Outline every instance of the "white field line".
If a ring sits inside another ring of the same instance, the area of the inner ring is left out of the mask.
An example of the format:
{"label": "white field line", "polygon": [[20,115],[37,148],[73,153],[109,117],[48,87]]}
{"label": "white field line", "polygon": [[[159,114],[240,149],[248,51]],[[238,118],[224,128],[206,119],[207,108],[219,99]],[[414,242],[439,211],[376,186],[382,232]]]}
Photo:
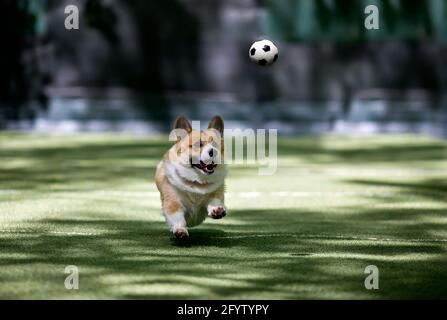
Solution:
{"label": "white field line", "polygon": [[294,165],[284,166],[278,166],[277,171],[278,172],[286,171],[288,176],[317,176],[319,175],[341,177],[355,177],[359,178],[366,177],[389,177],[390,175],[394,177],[409,177],[413,176],[416,177],[440,174],[446,174],[446,168],[420,169],[409,169],[403,170],[396,168],[369,169],[343,168],[321,169],[317,171],[310,169],[301,169]]}
{"label": "white field line", "polygon": [[356,191],[335,191],[319,192],[321,191],[313,192],[304,192],[282,191],[278,191],[274,192],[249,192],[229,193],[227,197],[250,198],[262,198],[266,197],[285,198],[295,198],[318,197],[348,197],[359,196],[382,197],[390,197],[394,195],[393,193],[387,192]]}
{"label": "white field line", "polygon": [[[355,191],[309,191],[311,192],[289,191],[259,192],[255,191],[253,192],[232,192],[226,193],[226,196],[230,198],[261,198],[268,197],[291,198],[314,197],[346,197],[359,196],[382,197],[390,197],[395,194],[391,192]],[[98,190],[97,191],[75,192],[56,192],[55,194],[59,196],[63,195],[66,196],[75,195],[73,194],[91,197],[98,196],[126,197],[159,198],[160,196],[159,192],[128,191]],[[26,194],[26,191],[16,190],[0,190],[0,195],[7,195]]]}
{"label": "white field line", "polygon": [[9,229],[11,230],[5,229],[0,229],[0,233],[6,233],[17,234],[21,233],[25,234],[44,235],[56,235],[73,236],[71,235],[80,236],[95,236],[103,234],[104,233],[84,232],[74,232],[54,231],[37,231],[22,229]]}
{"label": "white field line", "polygon": [[393,241],[402,242],[447,242],[447,239],[427,239],[417,238],[413,239],[395,238],[388,238],[366,237],[347,236],[341,235],[327,235],[305,234],[301,235],[284,233],[270,234],[254,234],[250,235],[230,236],[215,237],[215,238],[228,239],[233,239],[256,238],[263,238],[282,237],[286,236],[300,239],[331,240],[365,241],[389,242]]}
{"label": "white field line", "polygon": [[0,195],[11,195],[20,194],[21,192],[20,190],[10,189],[0,189]]}

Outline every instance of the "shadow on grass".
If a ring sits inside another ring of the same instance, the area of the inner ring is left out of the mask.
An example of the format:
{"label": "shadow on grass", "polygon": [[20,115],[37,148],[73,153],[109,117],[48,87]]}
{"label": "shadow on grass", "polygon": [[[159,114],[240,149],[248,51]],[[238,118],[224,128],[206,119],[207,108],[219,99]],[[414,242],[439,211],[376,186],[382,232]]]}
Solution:
{"label": "shadow on grass", "polygon": [[[10,148],[2,146],[0,150],[0,188],[29,189],[45,190],[50,185],[58,184],[60,189],[75,188],[75,184],[87,181],[93,184],[98,184],[106,182],[115,183],[144,179],[153,180],[156,165],[171,144],[168,140],[142,140],[130,139],[126,141],[120,140],[116,141],[111,137],[104,140],[94,136],[90,140],[74,142],[68,139],[66,146],[62,138],[57,145],[43,146],[34,146],[32,138],[29,142],[29,148]],[[377,143],[370,145],[353,144],[348,141],[343,147],[330,147],[330,142],[325,141],[322,136],[302,139],[279,139],[278,144],[278,157],[291,156],[302,161],[315,164],[335,164],[339,163],[364,164],[373,162],[404,163],[410,163],[416,161],[438,161],[447,159],[447,145],[443,142],[434,140],[405,144],[399,140],[392,143],[384,144]],[[22,143],[27,142],[27,136],[11,135],[11,139],[16,139]],[[243,169],[235,167],[234,172],[243,175]],[[427,181],[427,187],[436,186]],[[442,191],[445,191],[445,184],[442,184]]]}
{"label": "shadow on grass", "polygon": [[[408,221],[417,221],[425,212],[401,218],[378,236],[368,219],[363,219],[366,213],[349,223],[352,217],[342,219],[319,212],[306,212],[276,209],[272,210],[247,210],[233,211],[228,225],[209,222],[190,231],[191,239],[186,246],[180,246],[171,239],[165,224],[136,220],[44,220],[29,223],[32,227],[25,233],[1,233],[0,269],[14,270],[23,275],[23,267],[31,271],[43,266],[53,266],[43,271],[45,281],[52,284],[44,297],[68,297],[69,293],[63,287],[63,270],[66,265],[74,264],[80,267],[83,289],[106,298],[259,298],[287,299],[298,298],[434,298],[447,297],[445,244],[434,242],[414,242],[405,240],[414,230],[406,231]],[[381,290],[372,292],[363,289],[364,269],[369,264],[376,264],[381,271]],[[4,291],[9,285],[26,287],[31,279],[20,276],[10,284],[7,277],[0,271]],[[419,235],[430,240],[429,234],[438,225],[424,224],[424,232]],[[95,230],[83,235],[69,232],[73,230]],[[379,238],[373,241],[367,237],[368,231]],[[54,274],[54,268],[62,272]],[[59,230],[53,235],[50,230]],[[381,236],[392,239],[381,240]]]}
{"label": "shadow on grass", "polygon": [[367,179],[355,179],[347,180],[347,182],[363,186],[374,187],[387,187],[396,188],[395,193],[407,196],[421,196],[432,200],[443,201],[447,204],[447,183],[447,175],[446,177],[422,179],[412,182],[391,181],[391,178],[387,180]]}
{"label": "shadow on grass", "polygon": [[107,141],[102,144],[94,143],[76,145],[45,147],[33,147],[31,144],[29,149],[20,149],[20,150],[4,148],[0,149],[0,162],[7,166],[0,166],[0,174],[2,178],[0,182],[0,188],[11,189],[47,190],[48,186],[58,184],[61,190],[76,189],[76,185],[80,183],[100,184],[106,182],[117,183],[135,180],[143,178],[149,182],[154,179],[156,165],[171,144],[156,141],[122,142]]}
{"label": "shadow on grass", "polygon": [[[361,207],[313,210],[299,209],[294,209],[234,210],[221,222],[210,221],[190,232],[191,240],[185,245],[173,241],[161,219],[159,223],[135,219],[94,220],[95,212],[89,212],[89,219],[45,219],[23,222],[27,227],[26,231],[3,230],[0,234],[0,298],[22,298],[33,284],[40,289],[45,283],[41,298],[68,298],[74,295],[63,287],[64,267],[71,264],[79,266],[81,273],[80,295],[108,298],[274,298],[447,298],[446,243],[436,240],[446,227],[444,209],[418,209],[402,207],[381,208]],[[115,141],[111,139],[105,142],[81,143],[72,146],[34,147],[27,149],[1,148],[0,153],[0,189],[28,189],[36,191],[55,191],[54,183],[62,189],[87,191],[96,188],[118,187],[121,183],[146,181],[151,184],[156,164],[170,144],[153,141]],[[406,146],[396,144],[361,147],[348,145],[341,149],[324,146],[320,139],[280,141],[278,153],[316,164],[339,163],[361,164],[375,162],[437,161],[445,158],[445,145],[439,142],[416,143]],[[437,179],[422,181],[416,184],[387,181],[355,179],[350,182],[360,185],[397,187],[397,193],[389,201],[400,201],[399,195],[424,192],[434,196],[445,193],[445,184]],[[364,268],[371,264],[377,265],[381,273],[380,291],[364,290]],[[80,217],[74,207],[70,216]]]}

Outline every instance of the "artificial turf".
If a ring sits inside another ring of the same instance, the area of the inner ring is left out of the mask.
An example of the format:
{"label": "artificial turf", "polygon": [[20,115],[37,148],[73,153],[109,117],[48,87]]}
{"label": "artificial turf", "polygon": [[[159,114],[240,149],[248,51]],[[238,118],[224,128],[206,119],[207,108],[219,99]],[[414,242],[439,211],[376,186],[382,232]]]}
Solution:
{"label": "artificial turf", "polygon": [[[389,136],[359,137],[327,136],[280,139],[278,143],[278,170],[274,176],[260,176],[255,166],[231,166],[227,184],[228,216],[221,220],[209,220],[190,231],[191,240],[185,244],[172,240],[160,211],[160,205],[153,178],[156,165],[169,145],[168,138],[138,138],[119,134],[58,136],[1,133],[0,138],[0,298],[39,299],[137,298],[246,299],[362,299],[447,298],[447,142],[420,136]],[[77,265],[80,273],[79,290],[67,290],[64,286],[66,265]],[[366,290],[364,268],[375,264],[379,269],[379,290]]]}

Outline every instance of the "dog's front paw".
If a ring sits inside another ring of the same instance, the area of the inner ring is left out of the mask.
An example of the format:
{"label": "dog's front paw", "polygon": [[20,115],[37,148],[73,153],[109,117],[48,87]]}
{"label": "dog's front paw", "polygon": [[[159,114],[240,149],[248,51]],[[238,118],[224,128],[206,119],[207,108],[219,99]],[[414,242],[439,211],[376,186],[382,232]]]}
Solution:
{"label": "dog's front paw", "polygon": [[215,206],[209,205],[208,208],[208,216],[214,219],[220,219],[226,216],[226,208],[223,206]]}
{"label": "dog's front paw", "polygon": [[189,236],[188,232],[186,228],[178,228],[174,230],[174,236],[178,239],[188,239],[189,237]]}

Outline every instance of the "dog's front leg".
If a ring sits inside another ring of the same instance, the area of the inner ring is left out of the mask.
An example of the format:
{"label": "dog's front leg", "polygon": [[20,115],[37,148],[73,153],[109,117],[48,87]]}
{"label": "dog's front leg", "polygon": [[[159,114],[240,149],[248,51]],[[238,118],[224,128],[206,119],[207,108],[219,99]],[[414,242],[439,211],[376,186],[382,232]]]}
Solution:
{"label": "dog's front leg", "polygon": [[157,186],[161,193],[162,211],[170,230],[175,236],[176,238],[183,239],[188,238],[187,224],[185,218],[185,213],[180,203],[180,199],[178,195],[166,179],[157,181]]}
{"label": "dog's front leg", "polygon": [[226,208],[223,202],[223,199],[219,198],[213,198],[210,202],[207,207],[208,216],[214,219],[219,219],[223,218],[226,214]]}
{"label": "dog's front leg", "polygon": [[183,210],[179,209],[173,212],[168,212],[170,211],[165,209],[164,211],[164,215],[172,233],[173,233],[176,238],[183,239],[188,238],[189,235],[187,229],[186,225],[185,214]]}

